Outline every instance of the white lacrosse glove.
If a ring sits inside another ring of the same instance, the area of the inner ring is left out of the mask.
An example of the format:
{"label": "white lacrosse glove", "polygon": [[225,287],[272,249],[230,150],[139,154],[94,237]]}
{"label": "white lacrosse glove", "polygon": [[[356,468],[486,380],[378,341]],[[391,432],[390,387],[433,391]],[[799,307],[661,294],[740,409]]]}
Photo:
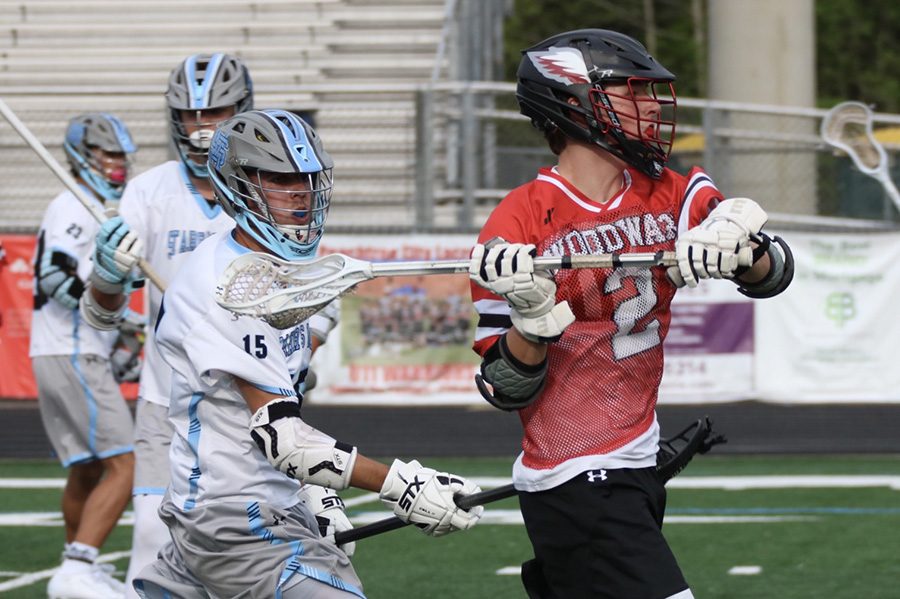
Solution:
{"label": "white lacrosse glove", "polygon": [[130,283],[133,279],[131,275],[132,270],[142,256],[143,248],[143,243],[135,234],[121,216],[115,215],[104,222],[101,226],[95,240],[94,267],[91,280],[93,285],[101,292],[111,294],[121,293],[126,283]]}
{"label": "white lacrosse glove", "polygon": [[334,300],[329,303],[321,310],[312,316],[309,320],[311,334],[322,343],[326,342],[329,335],[340,322],[340,304],[339,300]]}
{"label": "white lacrosse glove", "polygon": [[485,244],[477,244],[472,252],[469,269],[469,278],[480,286],[505,299],[512,309],[510,315],[514,326],[525,338],[538,343],[544,343],[557,340],[571,323],[575,321],[575,317],[566,301],[556,303],[556,285],[549,273],[542,271],[535,271],[533,257],[536,249],[533,244],[510,244],[498,237]]}
{"label": "white lacrosse glove", "polygon": [[[307,484],[302,487],[298,494],[299,500],[315,516],[319,529],[320,534],[323,538],[334,537],[335,533],[351,530],[353,526],[344,511],[345,507],[344,501],[334,490],[320,486]],[[354,555],[356,546],[354,541],[338,546],[349,558]]]}
{"label": "white lacrosse glove", "polygon": [[402,521],[415,525],[428,535],[436,537],[445,535],[455,531],[469,529],[475,525],[483,513],[483,506],[475,506],[467,510],[458,507],[454,501],[454,495],[459,494],[465,495],[480,492],[480,487],[461,477],[423,467],[416,459],[406,463],[395,459],[380,491],[380,499],[393,509],[394,514]]}
{"label": "white lacrosse glove", "polygon": [[767,214],[756,202],[748,198],[734,198],[722,201],[699,225],[689,230],[677,239],[675,249],[678,265],[669,267],[667,274],[677,287],[696,287],[700,279],[731,279],[740,268],[753,266],[753,250],[750,244],[751,237],[758,234],[767,221]]}

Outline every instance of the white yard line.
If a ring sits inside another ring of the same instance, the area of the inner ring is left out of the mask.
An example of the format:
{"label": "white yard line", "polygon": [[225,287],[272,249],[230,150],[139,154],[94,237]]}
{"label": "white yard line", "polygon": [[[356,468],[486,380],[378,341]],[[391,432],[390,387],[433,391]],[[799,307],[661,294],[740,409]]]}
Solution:
{"label": "white yard line", "polygon": [[[690,489],[713,489],[736,490],[786,488],[848,488],[871,487],[888,487],[895,490],[900,490],[900,475],[779,475],[775,476],[680,476],[667,483],[667,488]],[[0,489],[20,489],[63,488],[66,479],[0,478]],[[493,488],[511,483],[510,477],[472,477],[471,480],[483,488]]]}
{"label": "white yard line", "polygon": [[13,489],[38,489],[63,488],[65,484],[66,479],[62,478],[0,478],[0,488]]}
{"label": "white yard line", "polygon": [[[818,516],[790,515],[712,515],[708,516],[698,515],[667,515],[664,519],[665,524],[708,524],[731,523],[760,523],[810,521],[819,520]],[[485,509],[478,525],[523,525],[523,520],[520,510]],[[393,512],[383,511],[369,511],[352,515],[350,519],[355,526],[370,524],[391,517]]]}
{"label": "white yard line", "polygon": [[[44,579],[50,579],[59,567],[30,573],[22,575],[14,579],[0,583],[0,592],[4,592],[27,586]],[[103,563],[115,561],[127,557],[131,556],[131,551],[122,551],[105,554],[100,556],[97,561]]]}

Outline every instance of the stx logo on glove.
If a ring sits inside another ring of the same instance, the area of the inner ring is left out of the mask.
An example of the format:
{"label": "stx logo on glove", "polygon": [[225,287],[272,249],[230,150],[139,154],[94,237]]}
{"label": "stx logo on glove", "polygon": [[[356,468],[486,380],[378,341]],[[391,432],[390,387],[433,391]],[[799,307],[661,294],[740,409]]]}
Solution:
{"label": "stx logo on glove", "polygon": [[407,510],[411,509],[412,504],[425,481],[419,479],[416,475],[410,484],[409,483],[399,499],[398,504],[402,509]]}
{"label": "stx logo on glove", "polygon": [[321,502],[323,509],[337,508],[344,509],[345,505],[341,497],[337,495],[329,495],[322,498]]}
{"label": "stx logo on glove", "polygon": [[[411,506],[422,486],[427,481],[420,481],[417,475],[409,485],[408,485],[398,501],[398,505],[405,510],[409,510]],[[455,484],[462,485],[466,482],[462,479],[449,476],[440,475],[436,475],[435,478],[440,484],[448,486]]]}

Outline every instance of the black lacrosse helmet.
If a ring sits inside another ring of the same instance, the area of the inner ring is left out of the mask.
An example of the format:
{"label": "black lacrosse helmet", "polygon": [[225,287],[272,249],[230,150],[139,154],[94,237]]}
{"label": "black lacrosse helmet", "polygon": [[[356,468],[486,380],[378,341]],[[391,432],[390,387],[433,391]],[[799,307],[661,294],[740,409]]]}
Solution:
{"label": "black lacrosse helmet", "polygon": [[[659,178],[671,152],[675,126],[675,75],[656,61],[639,42],[624,34],[602,29],[583,29],[555,35],[524,51],[517,74],[517,97],[522,114],[529,117],[536,128],[545,132],[558,129],[571,139],[598,145],[650,177]],[[652,118],[640,118],[642,102],[656,102],[660,107]],[[633,104],[633,114],[613,109],[614,97]],[[628,85],[624,94],[607,91],[610,84]],[[633,130],[626,130],[622,125],[622,117],[637,124]],[[570,97],[577,99],[577,105],[569,104]]]}

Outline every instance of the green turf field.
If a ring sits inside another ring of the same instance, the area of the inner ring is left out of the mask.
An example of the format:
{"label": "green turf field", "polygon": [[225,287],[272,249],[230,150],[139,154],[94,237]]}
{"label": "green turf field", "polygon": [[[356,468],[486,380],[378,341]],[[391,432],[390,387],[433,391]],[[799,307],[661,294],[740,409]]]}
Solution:
{"label": "green turf field", "polygon": [[[666,533],[698,599],[815,598],[900,598],[900,456],[827,457],[727,457],[703,456],[670,486]],[[484,523],[469,531],[433,540],[409,528],[360,541],[354,561],[371,599],[466,597],[500,599],[525,597],[516,574],[498,574],[503,568],[514,568],[531,555],[522,525]],[[28,585],[27,575],[58,566],[63,534],[62,526],[17,526],[9,521],[12,513],[57,512],[60,489],[16,489],[0,488],[0,572],[0,596],[23,598],[45,597],[46,575]],[[509,459],[429,459],[428,464],[474,477],[508,476]],[[63,472],[57,465],[41,462],[0,462],[0,478],[62,478]],[[131,528],[122,525],[104,549],[105,554],[128,550]],[[351,501],[350,517],[384,509],[377,501],[357,504]],[[489,505],[492,514],[515,514],[515,499]],[[724,490],[721,477],[746,477],[728,480],[750,489]],[[728,573],[740,566],[759,569],[755,574]],[[113,562],[121,572],[127,567],[127,556]],[[698,482],[710,488],[682,488]],[[817,482],[796,477],[821,475]],[[774,482],[779,488],[753,488]]]}

